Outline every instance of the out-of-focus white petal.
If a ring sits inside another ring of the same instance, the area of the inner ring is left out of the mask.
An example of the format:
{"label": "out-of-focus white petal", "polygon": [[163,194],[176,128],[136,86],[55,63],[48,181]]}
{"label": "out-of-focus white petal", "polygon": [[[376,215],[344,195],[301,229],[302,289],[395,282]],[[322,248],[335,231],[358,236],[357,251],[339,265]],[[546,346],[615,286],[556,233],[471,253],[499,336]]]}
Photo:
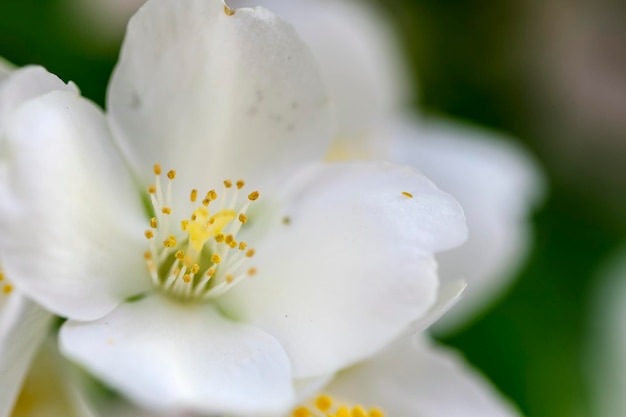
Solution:
{"label": "out-of-focus white petal", "polygon": [[59,315],[79,319],[94,319],[107,313],[125,298],[142,291],[150,285],[143,257],[145,248],[141,201],[112,143],[102,114],[93,104],[69,92],[55,91],[23,104],[7,124],[4,134],[4,146],[0,163],[6,175],[0,188],[0,250],[4,268],[18,290]]}
{"label": "out-of-focus white petal", "polygon": [[7,123],[12,112],[17,109],[20,105],[28,100],[52,91],[57,90],[79,93],[77,87],[72,83],[66,84],[56,76],[46,71],[43,67],[29,66],[10,71],[10,67],[6,66],[3,69],[0,61],[0,130]]}
{"label": "out-of-focus white petal", "polygon": [[285,351],[273,337],[253,327],[225,319],[209,304],[187,305],[158,296],[150,296],[139,301],[122,304],[109,315],[95,322],[84,323],[69,321],[61,328],[60,339],[63,352],[141,405],[156,411],[185,411],[221,415],[225,414],[254,415],[280,414],[294,399],[289,361]]}
{"label": "out-of-focus white petal", "polygon": [[587,372],[589,376],[591,398],[591,411],[587,414],[596,417],[610,417],[622,415],[626,407],[626,329],[626,247],[622,247],[610,257],[600,269],[595,280],[596,284],[590,304],[588,350]]}
{"label": "out-of-focus white petal", "polygon": [[6,294],[0,293],[0,417],[6,417],[10,414],[34,355],[47,333],[52,319],[52,315],[16,292]]}
{"label": "out-of-focus white petal", "polygon": [[408,340],[390,347],[372,359],[339,374],[336,378],[324,391],[337,399],[370,407],[379,407],[389,416],[453,417],[513,417],[520,416],[519,412],[494,389],[486,379],[473,369],[454,351],[437,346],[425,340]]}
{"label": "out-of-focus white petal", "polygon": [[509,284],[521,262],[525,259],[529,249],[532,230],[529,220],[530,214],[542,194],[544,186],[539,168],[530,155],[518,146],[490,132],[473,127],[442,121],[418,123],[413,120],[404,120],[394,126],[393,160],[418,167],[442,189],[457,198],[463,207],[468,221],[469,239],[464,245],[437,256],[441,279],[445,282],[461,278],[467,281],[468,287],[458,305],[434,327],[441,331],[449,331],[475,314],[504,289]]}
{"label": "out-of-focus white petal", "polygon": [[[336,110],[337,125],[335,133],[336,139],[333,150],[336,154],[346,152],[358,157],[375,157],[386,150],[386,146],[375,133],[398,108],[408,103],[413,92],[406,64],[402,58],[393,32],[378,12],[365,1],[336,0],[234,0],[232,6],[260,4],[283,17],[296,28],[299,34],[311,49],[318,63]],[[331,160],[337,156],[333,154]]]}
{"label": "out-of-focus white petal", "polygon": [[177,191],[186,197],[191,188],[205,188],[207,180],[220,181],[226,178],[244,178],[257,188],[271,176],[280,176],[290,172],[307,161],[318,160],[323,156],[332,137],[330,105],[311,54],[290,25],[264,9],[240,9],[233,15],[227,15],[221,2],[201,0],[155,0],[148,3],[131,19],[122,52],[109,89],[108,109],[112,126],[121,147],[143,180],[151,182],[152,164],[156,162],[179,171]]}
{"label": "out-of-focus white petal", "polygon": [[373,354],[402,332],[405,326],[425,313],[435,301],[438,283],[433,253],[459,244],[464,240],[466,231],[462,209],[453,198],[437,189],[425,176],[410,168],[378,163],[351,163],[314,166],[296,179],[287,190],[275,218],[265,219],[268,234],[262,242],[252,242],[257,248],[257,255],[252,259],[259,272],[254,277],[240,284],[219,300],[222,307],[236,319],[256,325],[274,335],[288,351],[297,377],[307,377],[331,372]]}

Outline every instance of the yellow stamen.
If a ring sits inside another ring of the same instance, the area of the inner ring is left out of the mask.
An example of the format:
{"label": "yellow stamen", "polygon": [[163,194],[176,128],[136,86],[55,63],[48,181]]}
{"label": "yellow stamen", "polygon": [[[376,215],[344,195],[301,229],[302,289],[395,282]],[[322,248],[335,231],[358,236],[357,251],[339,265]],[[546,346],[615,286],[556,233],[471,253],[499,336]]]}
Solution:
{"label": "yellow stamen", "polygon": [[162,213],[166,215],[170,215],[172,213],[172,209],[169,207],[163,207],[161,211],[162,211]]}
{"label": "yellow stamen", "polygon": [[356,406],[354,407],[353,407],[351,415],[353,416],[351,417],[368,417],[366,410],[362,407],[360,406]]}
{"label": "yellow stamen", "polygon": [[168,170],[167,176],[170,180],[174,180],[176,177],[176,171],[174,170],[170,170],[169,172]]}
{"label": "yellow stamen", "polygon": [[244,180],[238,180],[236,183],[236,185],[238,189],[242,189],[245,185],[245,184]]}
{"label": "yellow stamen", "polygon": [[153,170],[155,175],[160,175],[162,171],[161,169],[161,165],[157,163],[155,165],[154,163]]}
{"label": "yellow stamen", "polygon": [[152,230],[146,230],[144,233],[145,237],[148,239],[152,239],[154,236],[154,232],[153,234]]}
{"label": "yellow stamen", "polygon": [[175,253],[175,258],[179,260],[179,261],[183,261],[185,258],[185,254],[183,250],[180,250]]}
{"label": "yellow stamen", "polygon": [[332,406],[332,399],[330,396],[326,395],[322,395],[317,398],[315,402],[315,406],[321,411],[323,412],[327,412]]}
{"label": "yellow stamen", "polygon": [[185,274],[183,277],[183,281],[186,283],[190,283],[191,282],[191,278],[190,274]]}
{"label": "yellow stamen", "polygon": [[253,249],[251,249],[247,251],[245,255],[247,257],[253,257],[255,253],[255,250]]}
{"label": "yellow stamen", "polygon": [[221,261],[221,256],[218,254],[213,254],[211,257],[211,262],[213,262],[215,264],[219,264]]}
{"label": "yellow stamen", "polygon": [[4,284],[3,289],[3,294],[6,295],[7,295],[13,292],[14,289],[12,285],[10,284]]}
{"label": "yellow stamen", "polygon": [[411,193],[404,191],[403,190],[402,195],[403,195],[408,198],[413,198],[413,195]]}
{"label": "yellow stamen", "polygon": [[239,250],[243,251],[244,250],[246,249],[247,245],[247,243],[243,241],[241,242],[240,242],[239,246]]}
{"label": "yellow stamen", "polygon": [[224,182],[223,182],[225,187],[227,188],[231,188],[232,186],[232,181],[230,180],[224,180]]}
{"label": "yellow stamen", "polygon": [[249,276],[253,276],[256,275],[257,271],[257,269],[253,267],[249,269],[247,273],[248,273]]}
{"label": "yellow stamen", "polygon": [[241,213],[240,213],[238,217],[238,220],[243,224],[245,224],[248,220],[247,216],[245,214]]}
{"label": "yellow stamen", "polygon": [[148,187],[148,192],[151,194],[155,194],[156,192],[156,186],[152,185]]}
{"label": "yellow stamen", "polygon": [[308,417],[309,415],[309,411],[304,407],[299,407],[295,409],[292,414],[293,417]]}
{"label": "yellow stamen", "polygon": [[191,202],[195,202],[197,200],[197,196],[198,192],[196,189],[192,189],[191,193],[190,194],[190,200]]}
{"label": "yellow stamen", "polygon": [[261,194],[257,191],[254,191],[248,195],[248,199],[251,201],[254,201],[258,199],[260,195]]}
{"label": "yellow stamen", "polygon": [[156,228],[157,226],[157,219],[154,217],[150,219],[150,225],[152,228]]}
{"label": "yellow stamen", "polygon": [[385,415],[383,411],[377,408],[373,408],[369,410],[369,417],[385,417]]}

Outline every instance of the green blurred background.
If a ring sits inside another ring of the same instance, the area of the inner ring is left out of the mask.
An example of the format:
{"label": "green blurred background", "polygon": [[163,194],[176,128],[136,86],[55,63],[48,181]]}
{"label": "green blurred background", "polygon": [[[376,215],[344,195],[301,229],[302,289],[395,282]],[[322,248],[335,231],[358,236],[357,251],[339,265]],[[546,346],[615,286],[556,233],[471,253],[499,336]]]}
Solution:
{"label": "green blurred background", "polygon": [[[451,116],[508,132],[525,144],[544,166],[550,181],[550,194],[534,219],[536,240],[530,258],[512,287],[487,314],[445,342],[457,347],[530,417],[590,416],[584,361],[587,351],[590,292],[596,270],[604,258],[622,242],[626,233],[626,111],[626,31],[624,6],[614,0],[597,2],[470,0],[377,0],[394,25],[415,70],[420,100],[414,104],[427,112]],[[64,79],[76,81],[85,95],[103,106],[106,86],[121,43],[121,29],[93,25],[65,9],[68,0],[0,0],[0,55],[18,65],[41,64]]]}

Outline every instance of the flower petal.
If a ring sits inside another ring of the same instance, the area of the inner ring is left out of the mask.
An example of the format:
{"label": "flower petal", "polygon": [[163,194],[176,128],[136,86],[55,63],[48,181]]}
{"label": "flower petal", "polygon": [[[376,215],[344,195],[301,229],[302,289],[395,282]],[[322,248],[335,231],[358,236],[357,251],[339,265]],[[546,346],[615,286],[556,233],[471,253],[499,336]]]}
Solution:
{"label": "flower petal", "polygon": [[210,304],[186,305],[157,296],[149,296],[139,301],[123,304],[109,315],[95,322],[85,323],[70,321],[61,328],[61,346],[65,354],[81,363],[96,375],[141,405],[159,411],[177,410],[212,414],[255,414],[281,413],[294,400],[290,368],[287,355],[277,341],[269,335],[250,326],[225,320]]}
{"label": "flower petal", "polygon": [[[301,378],[330,373],[372,354],[400,334],[403,328],[426,312],[435,301],[438,283],[433,252],[458,244],[466,237],[463,211],[453,198],[437,189],[427,178],[412,169],[377,163],[353,163],[314,167],[295,180],[286,193],[283,205],[276,211],[277,217],[262,219],[269,232],[262,242],[255,243],[258,255],[253,258],[258,274],[234,288],[219,301],[225,311],[239,320],[256,325],[274,335],[286,348],[292,361],[295,376]],[[409,199],[403,192],[411,193],[413,197]]]}
{"label": "flower petal", "polygon": [[112,126],[121,147],[145,182],[151,180],[152,164],[159,161],[164,167],[179,169],[177,181],[184,185],[177,188],[186,196],[191,188],[205,188],[207,180],[220,181],[226,178],[244,178],[258,186],[270,175],[280,176],[311,160],[319,160],[324,154],[331,138],[331,125],[329,103],[312,57],[291,26],[264,9],[240,9],[232,16],[227,15],[221,2],[201,0],[154,0],[146,4],[131,20],[119,62],[113,76],[109,91],[108,106]]}
{"label": "flower petal", "polygon": [[10,71],[9,67],[4,68],[0,68],[0,129],[5,125],[10,118],[11,113],[15,110],[23,103],[30,99],[55,90],[67,91],[71,92],[78,93],[77,87],[72,83],[65,84],[59,78],[43,69],[45,68],[34,66],[28,66],[22,68]]}
{"label": "flower petal", "polygon": [[440,187],[458,198],[464,209],[468,220],[469,236],[468,242],[460,247],[437,256],[441,279],[445,282],[462,278],[468,282],[468,287],[460,303],[435,326],[440,330],[451,330],[467,319],[503,290],[515,275],[514,272],[525,258],[530,247],[531,229],[529,222],[529,213],[537,202],[543,188],[540,172],[535,162],[523,149],[491,133],[449,122],[427,122],[418,124],[406,119],[395,126],[393,160],[417,166]]}
{"label": "flower petal", "polygon": [[[344,151],[352,151],[359,147],[357,155],[374,157],[385,145],[371,135],[396,110],[410,101],[412,89],[403,59],[392,29],[381,17],[377,10],[370,9],[368,2],[332,0],[301,0],[295,1],[273,0],[241,0],[227,3],[233,6],[244,4],[257,4],[266,7],[293,24],[299,34],[311,49],[320,67],[321,73],[335,105],[337,122],[335,152],[343,146],[350,147]],[[359,143],[351,143],[346,139],[356,139]]]}
{"label": "flower petal", "polygon": [[16,292],[9,294],[0,294],[0,385],[0,417],[5,417],[9,415],[22,385],[25,376],[31,364],[35,353],[47,334],[52,320],[52,315]]}
{"label": "flower petal", "polygon": [[384,351],[374,358],[340,374],[325,390],[330,395],[344,401],[382,409],[388,416],[455,417],[507,417],[520,416],[519,412],[498,393],[494,389],[485,378],[472,369],[453,351],[432,344],[426,341],[408,340]]}
{"label": "flower petal", "polygon": [[7,124],[4,137],[5,141],[0,163],[6,174],[0,188],[0,247],[4,268],[18,289],[48,309],[62,316],[80,319],[91,319],[103,316],[125,298],[147,289],[150,284],[143,258],[144,244],[141,203],[124,166],[110,140],[102,114],[94,105],[72,93],[55,91],[22,105]]}

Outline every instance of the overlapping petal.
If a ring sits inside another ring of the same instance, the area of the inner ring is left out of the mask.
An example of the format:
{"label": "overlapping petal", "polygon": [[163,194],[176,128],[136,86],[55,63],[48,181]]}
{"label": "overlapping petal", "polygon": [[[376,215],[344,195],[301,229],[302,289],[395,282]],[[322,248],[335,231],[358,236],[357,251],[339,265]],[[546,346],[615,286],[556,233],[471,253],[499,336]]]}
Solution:
{"label": "overlapping petal", "polygon": [[427,340],[413,339],[393,346],[374,358],[342,373],[324,390],[332,396],[349,403],[362,404],[367,407],[378,407],[390,416],[451,417],[513,417],[521,414],[493,388],[488,381],[465,363],[455,351],[430,344]]}
{"label": "overlapping petal", "polygon": [[514,276],[514,272],[525,258],[529,249],[532,228],[529,222],[529,213],[536,204],[543,191],[543,184],[537,164],[524,150],[503,138],[489,132],[449,122],[416,122],[406,118],[394,126],[393,160],[420,167],[439,187],[458,198],[464,209],[468,220],[469,240],[462,246],[437,256],[441,279],[446,282],[462,278],[468,281],[468,287],[460,303],[436,325],[441,329],[451,329],[467,319],[502,291]]}
{"label": "overlapping petal", "polygon": [[109,119],[121,147],[143,179],[149,183],[152,164],[156,162],[179,170],[179,190],[185,197],[191,188],[205,188],[207,180],[220,181],[226,178],[244,178],[256,187],[263,185],[267,191],[273,183],[267,180],[270,176],[280,177],[306,162],[322,157],[331,138],[330,104],[311,55],[291,26],[265,9],[240,9],[230,16],[219,1],[193,0],[154,0],[147,3],[131,20],[120,58],[109,88],[108,103]]}
{"label": "overlapping petal", "polygon": [[209,304],[186,305],[158,296],[150,296],[139,301],[123,304],[103,319],[88,323],[70,321],[63,326],[60,333],[62,350],[69,356],[79,361],[96,375],[128,395],[138,403],[150,409],[162,411],[174,410],[218,414],[260,415],[279,414],[286,409],[294,398],[288,357],[278,342],[271,336],[253,327],[225,319]]}
{"label": "overlapping petal", "polygon": [[59,315],[80,319],[93,319],[107,313],[125,298],[144,290],[149,284],[143,258],[144,245],[141,201],[111,140],[102,114],[94,105],[70,92],[55,91],[23,104],[13,115],[4,132],[4,146],[1,163],[6,175],[6,187],[1,190],[0,218],[3,265],[17,289]]}
{"label": "overlapping petal", "polygon": [[406,325],[424,314],[435,301],[438,283],[433,253],[460,244],[466,233],[462,209],[453,198],[437,189],[427,178],[412,169],[377,163],[355,163],[313,167],[294,182],[285,193],[280,215],[270,220],[276,223],[267,227],[272,232],[260,242],[254,242],[258,249],[254,261],[259,273],[253,278],[238,285],[219,302],[226,312],[239,320],[256,325],[272,334],[285,346],[292,360],[295,377],[305,377],[332,372],[346,365],[371,355],[398,335]]}

